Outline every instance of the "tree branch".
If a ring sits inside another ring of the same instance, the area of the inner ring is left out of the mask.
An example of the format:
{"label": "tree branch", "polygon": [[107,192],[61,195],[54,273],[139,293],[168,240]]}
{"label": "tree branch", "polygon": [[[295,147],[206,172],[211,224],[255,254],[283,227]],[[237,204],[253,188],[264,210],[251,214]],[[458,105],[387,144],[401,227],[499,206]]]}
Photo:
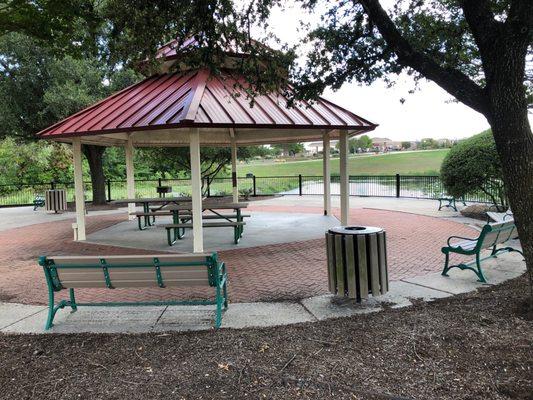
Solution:
{"label": "tree branch", "polygon": [[398,30],[394,23],[383,8],[378,0],[359,0],[369,18],[379,31],[387,43],[392,49],[397,56],[400,63],[415,70],[428,79],[432,80],[449,93],[463,103],[486,116],[489,112],[489,107],[484,89],[479,86],[464,74],[456,69],[442,67],[432,59],[421,52],[414,49]]}

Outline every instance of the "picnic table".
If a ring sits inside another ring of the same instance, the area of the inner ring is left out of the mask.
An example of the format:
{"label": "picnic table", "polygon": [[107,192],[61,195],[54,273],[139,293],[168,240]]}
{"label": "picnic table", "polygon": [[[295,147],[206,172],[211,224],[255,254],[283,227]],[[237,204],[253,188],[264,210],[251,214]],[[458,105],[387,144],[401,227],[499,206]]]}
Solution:
{"label": "picnic table", "polygon": [[[139,229],[142,230],[149,226],[151,226],[150,217],[155,221],[156,212],[162,210],[165,206],[173,204],[174,205],[178,205],[187,202],[192,202],[191,197],[183,196],[178,197],[165,197],[143,198],[137,198],[117,200],[111,202],[111,204],[142,204],[143,208],[143,213],[134,213],[138,217],[139,225]],[[141,217],[144,217],[144,228],[141,224]],[[152,206],[157,205],[157,208]]]}
{"label": "picnic table", "polygon": [[[242,218],[250,216],[242,214],[242,209],[246,208],[249,204],[244,202],[234,203],[226,203],[215,200],[207,200],[202,203],[202,212],[209,211],[210,214],[202,215],[202,220],[218,219],[224,221],[218,222],[203,222],[203,227],[234,227],[234,241],[236,245],[242,237],[245,223]],[[174,244],[177,240],[182,238],[187,228],[192,228],[192,203],[184,203],[180,204],[171,204],[164,207],[164,209],[172,212],[173,223],[162,225],[167,231],[167,241],[170,246]],[[223,210],[232,210],[233,214],[225,214],[221,212]]]}

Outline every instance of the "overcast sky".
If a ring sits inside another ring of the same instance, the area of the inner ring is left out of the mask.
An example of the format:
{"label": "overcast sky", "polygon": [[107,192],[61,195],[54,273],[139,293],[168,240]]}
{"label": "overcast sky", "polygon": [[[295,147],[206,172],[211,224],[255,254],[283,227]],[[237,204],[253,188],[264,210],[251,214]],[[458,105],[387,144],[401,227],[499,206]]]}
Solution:
{"label": "overcast sky", "polygon": [[[467,137],[489,128],[487,121],[483,116],[460,103],[454,102],[452,97],[434,83],[427,81],[420,81],[418,90],[413,95],[407,92],[415,86],[412,79],[403,75],[396,86],[388,89],[383,82],[376,82],[369,86],[360,86],[356,84],[345,84],[338,92],[326,91],[324,97],[373,122],[380,125],[370,136],[386,137],[395,140],[414,140],[427,137],[440,138],[462,138]],[[318,16],[307,16],[296,6],[288,6],[283,10],[275,9],[270,21],[270,29],[283,41],[291,45],[297,43],[304,34],[298,32],[299,22],[303,17],[306,21],[318,22]],[[400,103],[400,98],[405,98],[405,104]],[[386,0],[382,3],[391,3]]]}

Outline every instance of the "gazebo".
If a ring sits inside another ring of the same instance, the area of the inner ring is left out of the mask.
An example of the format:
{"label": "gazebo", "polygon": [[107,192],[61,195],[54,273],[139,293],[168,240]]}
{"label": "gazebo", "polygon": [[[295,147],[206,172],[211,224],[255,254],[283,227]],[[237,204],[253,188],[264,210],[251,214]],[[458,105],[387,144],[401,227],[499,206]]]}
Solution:
{"label": "gazebo", "polygon": [[[338,139],[340,144],[340,174],[341,224],[347,225],[349,208],[348,137],[376,129],[377,125],[323,98],[311,103],[298,101],[289,107],[287,95],[280,91],[255,97],[252,106],[244,90],[247,85],[243,77],[236,75],[234,70],[226,68],[219,74],[213,74],[207,69],[181,69],[177,72],[168,72],[171,66],[179,61],[179,53],[175,48],[175,42],[170,42],[161,48],[157,54],[163,59],[161,72],[127,88],[69,117],[38,133],[39,138],[69,143],[73,146],[77,240],[85,240],[85,208],[82,171],[82,144],[125,147],[127,183],[127,195],[131,198],[135,197],[135,187],[133,157],[135,147],[159,147],[190,146],[193,231],[193,252],[203,252],[201,172],[200,146],[231,146],[233,202],[238,202],[238,187],[236,166],[238,146],[323,140],[324,214],[331,214],[330,172],[330,139]],[[128,211],[134,211],[135,205],[130,203]],[[240,56],[228,51],[228,57]]]}

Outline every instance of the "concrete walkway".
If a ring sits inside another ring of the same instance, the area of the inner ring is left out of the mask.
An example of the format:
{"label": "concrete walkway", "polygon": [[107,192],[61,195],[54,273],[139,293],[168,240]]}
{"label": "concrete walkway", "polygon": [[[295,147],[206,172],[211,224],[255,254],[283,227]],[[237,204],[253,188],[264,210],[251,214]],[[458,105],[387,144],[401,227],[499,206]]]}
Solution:
{"label": "concrete walkway", "polygon": [[[510,253],[488,260],[484,264],[484,271],[489,284],[476,283],[475,276],[469,271],[452,270],[449,277],[444,277],[437,273],[391,282],[389,291],[386,295],[368,300],[360,304],[326,295],[308,298],[298,302],[246,303],[231,304],[223,317],[223,328],[241,328],[274,326],[316,321],[379,311],[385,306],[396,308],[411,305],[414,298],[429,301],[475,290],[485,286],[498,284],[521,275],[525,270],[525,264],[519,253]],[[159,307],[80,307],[76,313],[70,313],[69,309],[59,310],[55,320],[55,326],[47,333],[78,333],[83,332],[106,333],[128,333],[203,330],[212,330],[214,314],[213,306],[161,306]],[[0,332],[20,334],[27,333],[44,333],[43,329],[48,307],[7,303],[0,303]]]}

